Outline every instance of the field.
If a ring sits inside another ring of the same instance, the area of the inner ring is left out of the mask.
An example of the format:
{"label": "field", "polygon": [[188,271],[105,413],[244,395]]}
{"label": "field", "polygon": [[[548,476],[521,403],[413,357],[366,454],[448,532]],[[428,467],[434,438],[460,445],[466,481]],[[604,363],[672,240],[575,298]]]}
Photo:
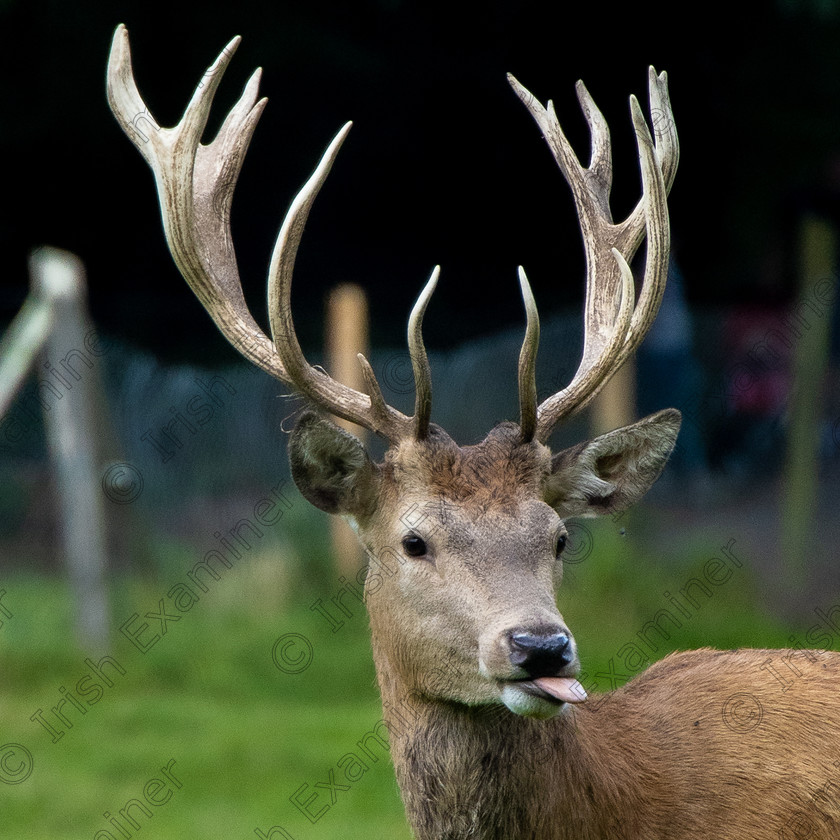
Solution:
{"label": "field", "polygon": [[[351,597],[341,599],[348,610],[335,630],[313,606],[319,598],[328,603],[342,585],[326,560],[324,521],[298,505],[299,521],[287,523],[294,538],[252,552],[217,580],[208,579],[197,603],[183,599],[185,575],[196,559],[194,547],[169,541],[156,547],[157,565],[144,578],[114,579],[112,588],[113,640],[109,660],[81,651],[73,641],[73,607],[68,584],[53,578],[18,575],[2,580],[0,643],[0,782],[2,837],[17,840],[116,838],[262,837],[358,840],[409,838],[387,751],[366,735],[381,717],[363,606]],[[782,646],[798,630],[771,617],[758,603],[755,565],[736,540],[701,543],[654,563],[642,513],[630,520],[573,524],[559,606],[576,636],[590,687],[609,688],[607,673],[619,682],[669,650],[703,646]]]}

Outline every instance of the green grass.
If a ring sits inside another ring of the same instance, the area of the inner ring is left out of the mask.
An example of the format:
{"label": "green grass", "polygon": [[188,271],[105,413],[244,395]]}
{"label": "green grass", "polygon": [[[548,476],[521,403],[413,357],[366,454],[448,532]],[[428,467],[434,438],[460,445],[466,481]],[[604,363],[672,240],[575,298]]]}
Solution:
{"label": "green grass", "polygon": [[[381,717],[363,608],[335,634],[309,607],[313,599],[307,592],[283,605],[259,603],[232,578],[220,581],[144,655],[117,633],[111,655],[126,674],[106,665],[113,687],[102,684],[102,697],[83,714],[68,705],[61,710],[73,724],[57,742],[30,716],[40,708],[55,727],[59,725],[50,709],[61,700],[60,686],[71,690],[88,670],[84,654],[72,644],[70,600],[66,586],[53,580],[21,577],[3,580],[4,603],[14,614],[0,630],[0,744],[22,743],[34,757],[33,775],[19,785],[0,784],[1,835],[5,838],[93,838],[100,829],[116,832],[102,813],[117,814],[129,799],[143,796],[143,786],[174,758],[173,774],[183,785],[147,817],[132,811],[142,828],[131,833],[140,838],[255,837],[254,830],[280,825],[295,838],[409,838],[390,761],[385,750],[314,825],[291,804],[288,798],[304,784],[320,795],[311,808],[314,814],[330,801],[328,791],[313,786],[328,781],[330,770]],[[157,611],[165,584],[125,582],[116,586],[114,602],[115,627],[135,612]],[[272,646],[285,633],[305,634],[313,648],[312,665],[301,674],[282,673],[273,663]],[[264,561],[252,557],[251,567]],[[7,762],[18,766],[19,756]]]}
{"label": "green grass", "polygon": [[[2,579],[3,604],[14,613],[0,629],[0,744],[21,743],[35,758],[31,776],[19,784],[0,784],[0,836],[14,840],[59,837],[63,840],[121,837],[103,814],[115,815],[155,777],[166,781],[160,769],[174,759],[171,772],[182,787],[167,782],[168,802],[151,808],[151,818],[132,810],[141,827],[130,832],[136,838],[249,838],[280,824],[295,840],[409,838],[389,758],[385,752],[331,804],[329,791],[313,785],[328,782],[331,769],[343,784],[337,762],[350,751],[362,755],[355,745],[381,716],[362,605],[335,634],[309,607],[317,597],[330,598],[340,586],[321,555],[315,562],[315,580],[303,583],[304,550],[296,555],[289,546],[263,547],[230,570],[144,654],[115,630],[130,616],[151,612],[197,558],[193,549],[168,546],[155,580],[115,580],[111,599],[115,629],[112,655],[126,674],[109,670],[113,683],[84,714],[67,705],[64,710],[72,725],[57,743],[30,717],[40,708],[52,722],[62,686],[72,690],[87,671],[84,654],[73,644],[71,598],[63,581],[26,575]],[[612,658],[618,672],[628,672],[630,644],[655,661],[671,649],[703,646],[783,645],[792,632],[756,606],[749,557],[722,584],[708,585],[709,597],[689,589],[697,609],[680,592],[719,551],[716,545],[692,547],[664,568],[644,556],[644,541],[635,528],[622,537],[617,523],[586,524],[592,555],[568,566],[558,602],[577,639],[585,671],[604,671]],[[276,667],[271,653],[276,640],[289,632],[308,638],[313,663],[301,673],[284,673]],[[647,633],[656,651],[638,634],[669,602],[664,593],[679,597],[685,612],[678,628],[664,622],[668,638],[654,631]],[[318,796],[310,810],[331,807],[313,824],[288,799],[303,785]],[[0,775],[19,766],[19,756],[0,757]]]}

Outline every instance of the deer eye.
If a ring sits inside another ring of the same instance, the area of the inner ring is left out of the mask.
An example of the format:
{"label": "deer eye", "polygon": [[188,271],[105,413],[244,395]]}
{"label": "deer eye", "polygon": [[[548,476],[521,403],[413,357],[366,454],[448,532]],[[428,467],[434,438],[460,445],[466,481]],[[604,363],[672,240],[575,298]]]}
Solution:
{"label": "deer eye", "polygon": [[415,557],[421,557],[425,555],[427,551],[427,547],[425,541],[420,537],[415,534],[409,534],[403,538],[402,545],[405,552],[408,556]]}
{"label": "deer eye", "polygon": [[564,533],[559,535],[556,542],[555,551],[556,556],[559,558],[566,545],[567,541],[567,535]]}

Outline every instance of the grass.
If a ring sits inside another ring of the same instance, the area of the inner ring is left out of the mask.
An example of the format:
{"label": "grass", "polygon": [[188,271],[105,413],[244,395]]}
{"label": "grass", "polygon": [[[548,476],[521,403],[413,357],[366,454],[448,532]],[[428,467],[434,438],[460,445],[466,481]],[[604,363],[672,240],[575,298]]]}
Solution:
{"label": "grass", "polygon": [[[31,718],[38,710],[57,727],[56,708],[66,688],[78,697],[92,682],[78,683],[91,669],[73,641],[71,598],[64,581],[27,575],[3,579],[3,605],[12,612],[0,629],[0,745],[22,744],[35,760],[30,777],[18,784],[0,784],[2,837],[15,840],[123,838],[109,820],[150,787],[161,804],[128,807],[137,824],[126,833],[143,840],[198,837],[241,838],[260,836],[354,840],[410,838],[387,752],[365,758],[349,788],[329,794],[329,777],[347,785],[338,763],[349,755],[364,756],[355,745],[381,716],[362,605],[336,633],[310,606],[317,597],[330,598],[339,587],[322,555],[322,543],[315,548],[315,578],[304,584],[305,550],[286,544],[262,547],[233,567],[186,611],[178,614],[168,593],[198,557],[189,546],[167,544],[155,578],[114,580],[111,598],[115,632],[111,656],[118,666],[101,665],[113,685],[100,682],[100,696],[82,712],[68,704],[61,709],[70,723],[59,741]],[[587,673],[605,672],[611,659],[618,673],[632,673],[671,650],[703,646],[783,646],[795,629],[775,620],[756,603],[751,560],[730,549],[741,565],[708,566],[713,558],[726,562],[719,545],[690,547],[663,568],[644,556],[644,533],[606,520],[577,529],[559,600],[562,612],[576,636]],[[279,637],[293,640],[286,663],[311,650],[311,665],[299,673],[284,673],[275,665]],[[115,629],[136,613],[132,629],[147,621],[150,628],[137,638],[145,644],[159,638],[144,654]],[[153,618],[161,600],[180,620],[169,622],[164,636]],[[298,790],[301,803],[314,793],[310,813],[324,812],[314,823],[289,801]],[[0,755],[0,776],[20,770],[21,753]],[[323,524],[314,524],[312,533],[323,535]],[[160,770],[168,765],[173,782]],[[669,622],[663,609],[680,620]]]}
{"label": "grass", "polygon": [[[111,655],[114,662],[101,665],[113,686],[100,682],[101,695],[85,714],[68,705],[61,709],[73,727],[61,726],[50,709],[62,699],[62,686],[81,697],[75,686],[90,669],[87,656],[72,644],[70,600],[66,587],[56,580],[22,577],[4,580],[5,601],[13,615],[0,630],[0,744],[22,743],[34,757],[33,775],[18,785],[1,785],[3,838],[92,838],[102,829],[120,837],[102,813],[114,815],[132,798],[143,797],[143,786],[174,758],[173,774],[182,786],[148,816],[132,810],[141,828],[130,833],[140,838],[247,837],[280,824],[293,838],[409,837],[386,750],[368,762],[369,769],[331,804],[328,790],[315,788],[381,717],[363,609],[336,634],[308,607],[312,599],[289,604],[281,612],[258,608],[232,577],[169,626],[153,647],[143,654],[121,635],[116,637]],[[155,611],[164,588],[156,581],[119,583],[115,590],[114,616]],[[313,648],[312,665],[301,674],[283,673],[275,666],[271,651],[278,636],[289,633],[307,636]],[[310,809],[315,814],[329,803],[329,810],[313,825],[288,799],[305,784],[302,802],[313,792],[320,794]],[[63,736],[58,740],[30,717],[38,710]],[[6,761],[14,770],[21,758],[13,755]],[[148,644],[153,635],[148,631],[139,638]]]}

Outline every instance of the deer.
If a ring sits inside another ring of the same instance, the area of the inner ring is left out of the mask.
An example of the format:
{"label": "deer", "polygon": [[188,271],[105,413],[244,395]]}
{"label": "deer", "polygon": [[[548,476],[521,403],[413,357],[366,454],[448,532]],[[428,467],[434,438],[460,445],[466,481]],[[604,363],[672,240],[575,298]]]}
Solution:
{"label": "deer", "polygon": [[[287,443],[292,476],[303,497],[319,509],[349,519],[370,559],[365,586],[373,653],[392,759],[409,823],[417,840],[623,840],[833,838],[840,836],[840,654],[826,651],[700,650],[671,653],[614,691],[586,697],[575,638],[556,606],[569,518],[616,514],[638,501],[659,477],[675,444],[682,417],[671,408],[555,453],[547,443],[557,425],[585,407],[640,344],[657,314],[667,277],[670,236],[667,197],[678,166],[679,148],[665,73],[648,72],[652,134],[636,97],[629,98],[642,182],[642,198],[623,222],[613,222],[609,201],[612,178],[610,128],[581,81],[576,92],[592,138],[590,164],[583,167],[564,134],[550,100],[545,107],[511,75],[508,81],[536,122],[573,194],[586,253],[585,330],[581,363],[568,386],[538,403],[535,372],[540,322],[525,270],[518,269],[527,322],[518,365],[519,421],[499,423],[479,444],[460,446],[431,419],[431,371],[421,329],[440,272],[436,267],[409,315],[407,340],[416,388],[412,417],[387,404],[369,361],[359,354],[366,394],[348,387],[306,361],[296,336],[289,299],[293,269],[307,216],[352,125],[342,127],[288,210],[271,257],[268,280],[269,338],[251,315],[242,290],[230,229],[230,203],[243,158],[267,99],[257,99],[261,70],[254,72],[212,143],[201,143],[213,97],[240,39],[233,39],[204,76],[176,127],[160,127],[140,96],[134,79],[127,30],[121,24],[114,34],[107,74],[107,97],[115,118],[154,171],[167,243],[175,264],[221,332],[243,356],[306,401]],[[388,448],[378,463],[356,436],[335,424],[331,416],[355,423],[383,438]],[[798,676],[782,690],[768,662],[781,655]],[[629,262],[645,237],[647,244],[639,295]]]}

